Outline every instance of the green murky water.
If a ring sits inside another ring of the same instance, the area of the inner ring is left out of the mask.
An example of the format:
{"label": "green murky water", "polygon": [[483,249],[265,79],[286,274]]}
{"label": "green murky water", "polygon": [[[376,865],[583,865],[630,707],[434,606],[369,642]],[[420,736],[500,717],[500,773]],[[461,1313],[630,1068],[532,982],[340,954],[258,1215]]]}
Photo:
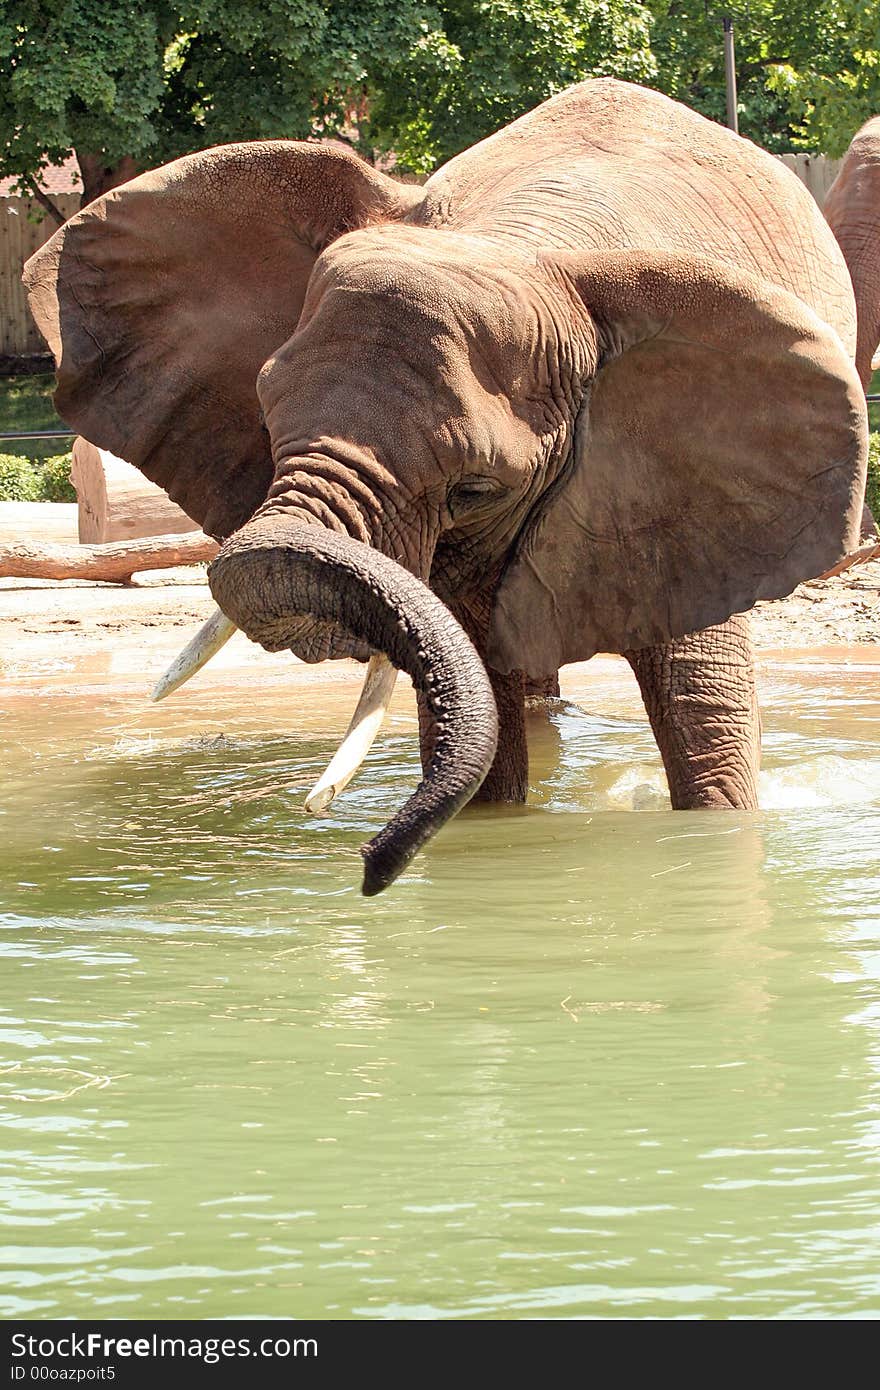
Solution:
{"label": "green murky water", "polygon": [[107,673],[54,672],[19,681],[0,721],[4,778],[0,832],[2,1000],[0,1313],[4,1316],[421,1318],[618,1317],[872,1317],[880,1312],[880,667],[771,669],[764,683],[766,762],[762,815],[673,814],[664,808],[654,746],[622,668],[600,661],[568,681],[579,701],[536,735],[533,805],[517,812],[471,811],[446,830],[394,891],[374,901],[358,896],[358,848],[415,778],[412,709],[405,693],[364,776],[330,818],[310,822],[299,805],[351,709],[354,688],[345,670],[317,685],[285,667],[284,681],[221,698],[208,681],[157,711]]}

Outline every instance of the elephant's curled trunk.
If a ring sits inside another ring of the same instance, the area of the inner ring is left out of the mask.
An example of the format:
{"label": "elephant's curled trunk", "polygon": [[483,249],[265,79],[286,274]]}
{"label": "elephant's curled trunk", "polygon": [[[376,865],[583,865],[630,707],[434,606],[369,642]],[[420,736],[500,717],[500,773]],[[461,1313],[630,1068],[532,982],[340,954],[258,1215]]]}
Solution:
{"label": "elephant's curled trunk", "polygon": [[365,863],[363,892],[370,896],[390,885],[421,846],[476,793],[493,762],[498,738],[497,713],[489,679],[477,653],[451,613],[424,584],[380,552],[341,533],[272,515],[256,517],[227,541],[209,569],[209,583],[220,608],[253,639],[271,651],[289,647],[295,620],[305,615],[338,624],[408,673],[427,703],[435,724],[436,737],[431,761],[420,785],[382,831],[361,849]]}

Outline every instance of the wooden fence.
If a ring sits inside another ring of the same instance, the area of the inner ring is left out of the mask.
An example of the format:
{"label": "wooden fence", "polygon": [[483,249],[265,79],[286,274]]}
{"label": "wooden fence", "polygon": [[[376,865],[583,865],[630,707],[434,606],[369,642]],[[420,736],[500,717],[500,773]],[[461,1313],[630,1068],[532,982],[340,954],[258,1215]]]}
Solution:
{"label": "wooden fence", "polygon": [[[40,221],[36,221],[35,206],[28,199],[0,195],[0,355],[21,355],[46,352],[46,346],[28,311],[21,281],[21,270],[25,260],[49,238],[55,229],[54,221],[47,217]],[[822,155],[784,154],[779,157],[803,182],[821,207],[842,162]],[[69,217],[79,206],[79,194],[53,195],[59,209]]]}
{"label": "wooden fence", "polygon": [[842,159],[832,159],[824,155],[812,155],[800,153],[787,153],[777,157],[794,172],[805,185],[821,208],[824,204],[826,196],[842,165]]}
{"label": "wooden fence", "polygon": [[[0,354],[18,355],[47,352],[47,347],[28,310],[21,275],[23,264],[56,230],[55,220],[42,216],[42,210],[28,199],[14,196],[1,196],[0,201]],[[68,217],[80,207],[79,193],[53,194],[58,209]]]}

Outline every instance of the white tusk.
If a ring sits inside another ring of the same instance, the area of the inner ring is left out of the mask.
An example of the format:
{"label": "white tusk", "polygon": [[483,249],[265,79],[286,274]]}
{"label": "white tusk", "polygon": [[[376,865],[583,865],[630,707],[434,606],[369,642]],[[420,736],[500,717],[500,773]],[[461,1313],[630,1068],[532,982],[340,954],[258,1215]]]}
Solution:
{"label": "white tusk", "polygon": [[359,701],[340,747],[327,768],[305,800],[306,811],[315,814],[326,810],[357,773],[372,745],[384,719],[394,688],[398,672],[385,655],[375,654],[370,658]]}
{"label": "white tusk", "polygon": [[156,684],[149,699],[157,703],[176,690],[204,666],[222,647],[237,630],[236,625],[218,608],[174,661]]}

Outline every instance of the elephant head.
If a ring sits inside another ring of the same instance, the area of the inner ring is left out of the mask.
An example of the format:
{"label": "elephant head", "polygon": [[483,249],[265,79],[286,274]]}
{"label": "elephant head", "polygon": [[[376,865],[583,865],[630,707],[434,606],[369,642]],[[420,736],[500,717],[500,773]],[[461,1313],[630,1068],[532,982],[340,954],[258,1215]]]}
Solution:
{"label": "elephant head", "polygon": [[509,241],[424,224],[422,190],[395,184],[338,146],[275,142],[210,150],[136,179],[81,212],[32,259],[26,271],[34,312],[58,359],[58,410],[81,434],[135,463],[224,544],[208,578],[226,616],[267,649],[291,648],[306,659],[379,651],[412,676],[433,720],[432,754],[421,786],[366,850],[365,892],[390,883],[416,850],[478,788],[496,753],[496,712],[484,664],[449,610],[474,599],[490,614],[482,654],[496,672],[552,673],[564,662],[665,641],[723,620],[828,568],[854,543],[864,483],[865,419],[860,385],[834,331],[793,295],[762,280],[694,257],[650,250],[537,254]]}

